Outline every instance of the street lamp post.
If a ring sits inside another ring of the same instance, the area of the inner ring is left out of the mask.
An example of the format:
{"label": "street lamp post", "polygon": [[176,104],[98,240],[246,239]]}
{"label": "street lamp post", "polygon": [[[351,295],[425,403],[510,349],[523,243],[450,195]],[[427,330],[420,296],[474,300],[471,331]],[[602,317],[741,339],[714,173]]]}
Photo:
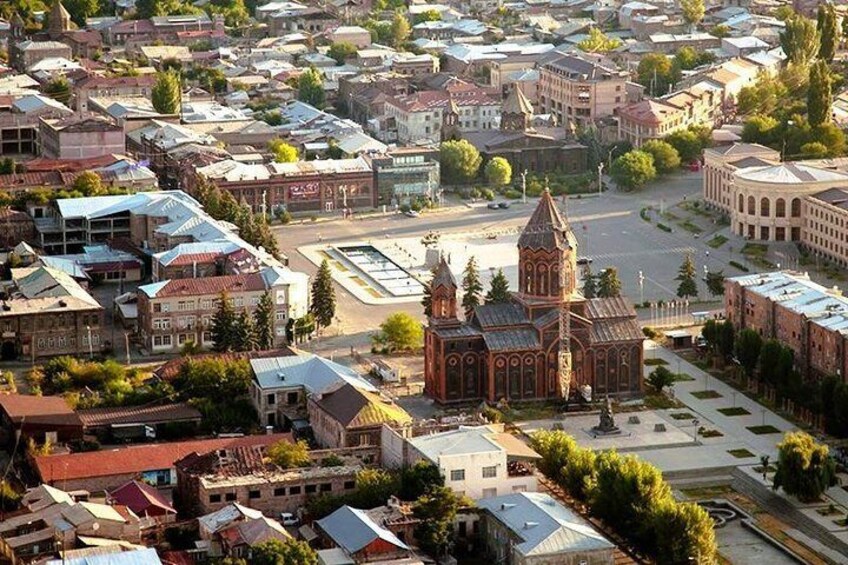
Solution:
{"label": "street lamp post", "polygon": [[89,353],[90,359],[93,359],[93,347],[92,338],[91,327],[87,325],[86,327],[88,343],[89,347]]}
{"label": "street lamp post", "polygon": [[643,293],[644,278],[643,271],[640,270],[638,273],[638,280],[640,292],[640,304],[644,304],[644,291]]}
{"label": "street lamp post", "polygon": [[526,195],[526,177],[528,173],[528,172],[527,168],[521,173],[522,183],[522,203],[526,204],[527,200]]}
{"label": "street lamp post", "polygon": [[602,194],[603,187],[602,182],[602,175],[604,168],[604,164],[603,162],[599,162],[598,167],[598,196],[600,197]]}

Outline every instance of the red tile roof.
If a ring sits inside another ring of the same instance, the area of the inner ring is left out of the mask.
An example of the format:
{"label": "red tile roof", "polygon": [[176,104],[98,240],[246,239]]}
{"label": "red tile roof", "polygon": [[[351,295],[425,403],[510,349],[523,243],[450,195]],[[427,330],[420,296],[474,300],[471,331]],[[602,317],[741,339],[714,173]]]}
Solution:
{"label": "red tile roof", "polygon": [[109,77],[97,75],[92,75],[78,82],[75,86],[78,89],[86,88],[90,89],[103,88],[112,88],[135,87],[139,88],[152,87],[156,81],[156,75],[141,75],[134,77]]}
{"label": "red tile roof", "polygon": [[109,493],[110,498],[119,504],[127,506],[138,516],[153,515],[159,515],[169,513],[176,514],[176,511],[160,493],[157,489],[145,483],[133,480],[128,482]]}
{"label": "red tile roof", "polygon": [[201,417],[200,412],[186,403],[176,403],[153,406],[120,407],[112,408],[96,408],[77,411],[84,427],[92,427],[131,423],[152,424],[167,422],[194,420],[200,421]]}
{"label": "red tile roof", "polygon": [[294,350],[287,347],[278,349],[246,352],[216,353],[209,353],[194,355],[187,357],[178,357],[167,362],[158,368],[154,373],[157,378],[168,382],[177,376],[183,364],[189,359],[196,361],[208,358],[215,358],[224,361],[229,361],[239,359],[252,359],[289,356],[297,354]]}
{"label": "red tile roof", "polygon": [[17,423],[23,421],[32,423],[36,422],[57,421],[71,425],[81,425],[80,419],[63,397],[55,396],[37,396],[17,394],[0,395],[0,407],[8,416],[12,422]]}
{"label": "red tile roof", "polygon": [[103,155],[95,157],[83,159],[50,159],[42,157],[30,160],[25,163],[26,169],[28,173],[57,171],[62,172],[73,172],[77,173],[96,168],[106,167],[119,161],[118,157],[114,155]]}
{"label": "red tile roof", "polygon": [[11,191],[45,187],[63,187],[71,185],[74,180],[75,174],[64,173],[52,170],[44,172],[28,172],[20,174],[6,174],[0,175],[0,189]]}
{"label": "red tile roof", "polygon": [[195,279],[179,279],[171,280],[164,286],[156,292],[155,298],[186,296],[213,295],[218,294],[225,289],[229,292],[260,291],[266,289],[264,280],[259,272],[242,275],[232,275]]}
{"label": "red tile roof", "polygon": [[100,451],[41,456],[35,458],[35,465],[42,482],[59,484],[62,480],[74,480],[98,477],[135,474],[172,468],[174,462],[192,453],[205,453],[221,449],[229,449],[242,446],[267,446],[282,440],[293,441],[290,433],[247,436],[238,438],[220,438],[179,442],[133,446]]}
{"label": "red tile roof", "polygon": [[224,255],[224,253],[214,252],[204,252],[200,253],[182,254],[177,257],[167,265],[168,267],[175,266],[186,266],[191,265],[196,262],[196,263],[200,264],[213,262]]}

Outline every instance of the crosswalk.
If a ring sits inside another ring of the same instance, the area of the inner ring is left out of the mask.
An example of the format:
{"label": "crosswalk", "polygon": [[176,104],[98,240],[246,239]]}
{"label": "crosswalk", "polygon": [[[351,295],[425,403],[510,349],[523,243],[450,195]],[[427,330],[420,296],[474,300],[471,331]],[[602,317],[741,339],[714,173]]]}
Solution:
{"label": "crosswalk", "polygon": [[625,258],[630,258],[663,254],[683,255],[694,251],[692,247],[671,247],[673,248],[652,249],[648,249],[636,251],[630,251],[614,252],[599,254],[590,254],[587,256],[594,260],[599,260]]}

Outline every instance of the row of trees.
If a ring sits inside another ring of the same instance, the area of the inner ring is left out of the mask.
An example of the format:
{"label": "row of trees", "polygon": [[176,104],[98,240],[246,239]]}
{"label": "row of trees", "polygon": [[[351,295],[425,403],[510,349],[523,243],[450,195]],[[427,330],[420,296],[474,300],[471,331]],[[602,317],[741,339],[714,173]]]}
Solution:
{"label": "row of trees", "polygon": [[198,175],[195,180],[194,195],[209,215],[216,219],[230,222],[238,227],[240,237],[248,243],[257,247],[262,247],[269,253],[279,259],[281,255],[277,241],[271,230],[266,217],[261,214],[255,215],[247,204],[240,205],[229,191],[220,189],[213,183]]}
{"label": "row of trees", "polygon": [[270,292],[266,291],[261,297],[252,315],[247,309],[237,312],[228,293],[225,288],[219,296],[217,309],[212,318],[211,332],[213,337],[215,350],[221,352],[262,350],[273,349],[275,340],[274,332],[275,314],[274,304]]}
{"label": "row of trees", "polygon": [[698,160],[704,148],[710,145],[710,132],[707,128],[692,127],[686,130],[682,130],[671,133],[662,140],[651,140],[646,142],[638,149],[631,150],[618,157],[612,164],[610,175],[618,186],[630,190],[640,188],[657,177],[675,171],[683,164]]}
{"label": "row of trees", "polygon": [[[483,296],[483,287],[480,277],[476,257],[471,256],[466,263],[461,284],[463,295],[460,302],[467,320],[473,313],[474,308],[482,303],[491,304],[508,303],[511,298],[508,281],[502,269],[498,269],[490,282],[490,287],[487,293]],[[427,283],[424,287],[424,294],[422,300],[425,316],[432,317],[432,285]],[[435,267],[431,275],[435,276]]]}
{"label": "row of trees", "polygon": [[[442,179],[448,184],[466,184],[472,182],[478,177],[482,163],[482,158],[478,150],[467,140],[450,140],[442,143],[440,147],[440,163]],[[501,157],[495,157],[488,161],[483,169],[484,177],[491,186],[502,187],[508,185],[512,179],[512,171],[511,166],[507,160]]]}
{"label": "row of trees", "polygon": [[622,286],[616,267],[607,267],[596,276],[587,268],[583,281],[583,293],[585,298],[589,299],[598,297],[602,298],[621,297]]}
{"label": "row of trees", "polygon": [[542,457],[538,469],[569,493],[572,498],[587,505],[592,515],[600,519],[641,551],[666,563],[686,563],[692,561],[711,563],[716,556],[716,544],[712,520],[704,509],[694,503],[681,503],[674,500],[670,486],[663,479],[660,470],[632,455],[623,456],[613,451],[596,453],[590,449],[579,447],[572,437],[561,431],[539,431],[532,436],[531,445]]}
{"label": "row of trees", "polygon": [[663,54],[657,53],[648,53],[641,58],[636,72],[637,76],[636,81],[646,88],[648,93],[652,96],[662,96],[672,91],[676,83],[680,81],[684,70],[691,70],[703,65],[709,64],[715,61],[715,56],[708,52],[700,52],[689,46],[685,46],[678,50],[674,57],[670,58]]}

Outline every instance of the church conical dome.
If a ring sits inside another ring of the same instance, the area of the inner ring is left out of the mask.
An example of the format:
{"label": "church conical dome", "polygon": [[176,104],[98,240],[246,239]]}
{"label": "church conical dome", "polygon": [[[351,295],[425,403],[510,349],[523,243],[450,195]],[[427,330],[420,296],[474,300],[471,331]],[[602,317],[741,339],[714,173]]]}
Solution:
{"label": "church conical dome", "polygon": [[567,222],[560,213],[549,191],[545,190],[534,212],[519,238],[518,244],[519,248],[553,250],[576,249],[576,240]]}

